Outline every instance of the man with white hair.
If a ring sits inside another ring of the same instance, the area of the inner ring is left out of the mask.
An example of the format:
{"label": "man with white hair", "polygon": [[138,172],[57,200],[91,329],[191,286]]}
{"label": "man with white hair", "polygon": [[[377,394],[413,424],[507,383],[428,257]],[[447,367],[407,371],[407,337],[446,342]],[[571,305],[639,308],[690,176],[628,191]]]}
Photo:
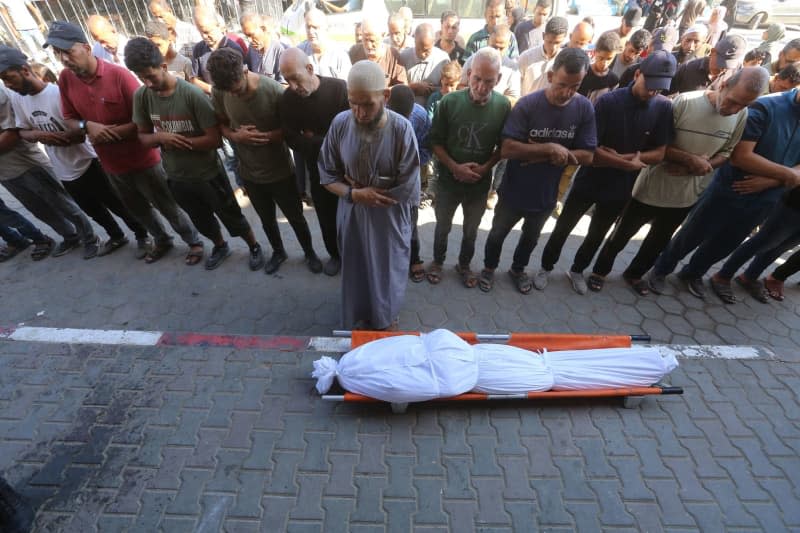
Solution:
{"label": "man with white hair", "polygon": [[373,61],[360,61],[353,65],[348,78],[348,96],[350,111],[340,113],[333,121],[323,144],[318,164],[322,184],[331,192],[339,196],[337,223],[339,249],[342,257],[342,323],[346,329],[362,328],[381,330],[398,330],[398,316],[406,291],[412,229],[412,207],[419,204],[420,188],[420,168],[417,144],[410,121],[385,108],[385,101],[389,96],[383,69]]}
{"label": "man with white hair", "polygon": [[365,59],[376,63],[380,66],[384,73],[386,84],[390,87],[394,85],[407,83],[407,73],[399,59],[399,52],[394,48],[387,45],[384,40],[384,35],[375,22],[366,18],[362,23],[362,44],[354,51],[352,59],[354,63]]}
{"label": "man with white hair", "polygon": [[464,214],[463,233],[457,269],[466,288],[476,287],[478,280],[470,265],[474,252],[479,224],[486,208],[487,197],[492,181],[492,168],[500,159],[500,134],[511,107],[508,99],[492,89],[502,79],[501,71],[502,59],[499,50],[486,47],[470,57],[467,71],[468,89],[451,93],[442,98],[435,113],[430,137],[434,152],[437,156],[438,186],[435,208],[436,220],[433,261],[427,270],[428,281],[433,284],[439,283],[446,255],[448,238],[455,212],[460,205]]}
{"label": "man with white hair", "polygon": [[122,35],[118,33],[116,29],[107,18],[99,15],[91,15],[86,22],[91,35],[95,43],[92,49],[92,53],[94,56],[104,60],[124,67],[124,49],[128,39]]}
{"label": "man with white hair", "polygon": [[305,23],[307,39],[299,44],[298,48],[307,55],[314,69],[314,73],[320,76],[330,77],[346,81],[351,65],[349,54],[331,42],[327,32],[328,26],[327,19],[324,13],[316,8],[311,8],[305,15]]}
{"label": "man with white hair", "polygon": [[196,7],[194,15],[195,23],[202,38],[193,48],[192,55],[194,79],[192,82],[211,95],[211,75],[206,66],[212,51],[223,48],[230,48],[237,51],[242,55],[244,63],[252,70],[253,66],[248,55],[248,50],[244,42],[239,37],[238,41],[231,35],[225,33],[225,25],[224,20],[220,14],[204,7]]}
{"label": "man with white hair", "polygon": [[249,63],[252,67],[253,72],[272,78],[281,83],[284,81],[279,68],[281,55],[284,49],[274,33],[266,17],[253,13],[249,13],[241,16],[241,23],[242,31],[251,43],[248,51]]}
{"label": "man with white hair", "polygon": [[414,32],[414,47],[407,48],[400,53],[400,61],[406,69],[409,85],[415,95],[416,103],[424,107],[428,98],[440,85],[442,67],[450,60],[448,54],[434,46],[435,38],[435,31],[429,23],[421,23]]}

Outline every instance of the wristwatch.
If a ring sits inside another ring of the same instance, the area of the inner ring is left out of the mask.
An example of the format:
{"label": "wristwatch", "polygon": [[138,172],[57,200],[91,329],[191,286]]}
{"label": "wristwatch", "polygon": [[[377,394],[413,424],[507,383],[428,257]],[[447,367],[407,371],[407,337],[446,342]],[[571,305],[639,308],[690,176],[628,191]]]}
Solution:
{"label": "wristwatch", "polygon": [[87,125],[87,121],[85,120],[80,120],[78,124],[81,131],[85,133],[87,132],[86,125]]}
{"label": "wristwatch", "polygon": [[353,188],[349,187],[347,192],[344,196],[344,200],[348,203],[353,203],[352,192],[353,194]]}

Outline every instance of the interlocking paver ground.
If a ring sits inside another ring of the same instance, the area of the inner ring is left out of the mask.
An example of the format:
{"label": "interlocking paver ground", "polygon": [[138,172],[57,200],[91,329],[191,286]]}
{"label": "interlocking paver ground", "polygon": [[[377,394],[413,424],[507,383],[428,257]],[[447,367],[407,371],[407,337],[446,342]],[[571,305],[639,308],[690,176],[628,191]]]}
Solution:
{"label": "interlocking paver ground", "polygon": [[[150,348],[47,344],[4,341],[0,343],[0,472],[37,507],[36,531],[329,531],[439,529],[444,531],[627,530],[790,530],[800,528],[800,469],[799,364],[766,360],[684,360],[669,380],[685,387],[685,395],[649,398],[637,409],[623,409],[614,401],[571,401],[562,403],[434,404],[412,406],[406,414],[393,415],[387,406],[326,403],[318,398],[309,375],[317,353],[293,353],[213,348]],[[208,374],[198,360],[216,361],[221,371]],[[249,385],[231,389],[230,375],[238,376]]]}

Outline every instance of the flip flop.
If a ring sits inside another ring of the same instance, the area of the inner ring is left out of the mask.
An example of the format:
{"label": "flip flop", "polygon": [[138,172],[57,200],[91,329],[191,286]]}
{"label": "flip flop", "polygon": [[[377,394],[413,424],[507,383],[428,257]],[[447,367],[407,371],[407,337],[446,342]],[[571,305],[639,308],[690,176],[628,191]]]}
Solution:
{"label": "flip flop", "polygon": [[149,252],[145,256],[144,260],[146,264],[151,264],[157,261],[165,255],[174,246],[170,243],[171,244],[165,244],[157,245],[153,246]]}
{"label": "flip flop", "polygon": [[650,292],[649,286],[647,282],[642,279],[634,279],[623,276],[623,278],[636,293],[640,296],[647,296]]}
{"label": "flip flop", "polygon": [[764,278],[764,284],[770,297],[778,301],[784,301],[783,287],[784,289],[784,282],[770,277]]}
{"label": "flip flop", "polygon": [[[204,255],[204,251],[202,247],[199,246],[192,246],[186,256],[185,259],[185,264],[189,266],[193,266],[199,263],[202,259]],[[196,248],[194,247],[199,247],[199,250],[192,250],[191,248]]]}
{"label": "flip flop", "polygon": [[599,292],[603,289],[605,280],[601,277],[595,274],[591,274],[587,279],[587,285],[589,289],[593,292]]}

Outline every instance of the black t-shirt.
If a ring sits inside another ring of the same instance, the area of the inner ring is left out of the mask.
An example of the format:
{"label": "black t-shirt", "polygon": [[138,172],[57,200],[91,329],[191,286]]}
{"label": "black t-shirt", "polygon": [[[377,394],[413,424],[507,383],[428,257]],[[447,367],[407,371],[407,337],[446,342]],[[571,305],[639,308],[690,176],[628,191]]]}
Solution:
{"label": "black t-shirt", "polygon": [[668,94],[681,93],[704,89],[708,87],[710,83],[709,76],[709,68],[710,58],[706,57],[692,60],[679,66],[673,79]]}
{"label": "black t-shirt", "polygon": [[[449,57],[451,61],[458,61],[460,65],[464,65],[465,61],[464,56],[466,50],[456,42],[454,47],[449,53]],[[441,40],[437,40],[435,43],[436,48],[441,48]]]}
{"label": "black t-shirt", "polygon": [[792,209],[800,211],[800,186],[797,186],[785,192],[783,198],[785,204]]}
{"label": "black t-shirt", "polygon": [[619,84],[619,79],[614,73],[609,71],[605,76],[598,76],[590,67],[578,90],[578,93],[588,98],[594,103],[603,94],[610,91]]}

